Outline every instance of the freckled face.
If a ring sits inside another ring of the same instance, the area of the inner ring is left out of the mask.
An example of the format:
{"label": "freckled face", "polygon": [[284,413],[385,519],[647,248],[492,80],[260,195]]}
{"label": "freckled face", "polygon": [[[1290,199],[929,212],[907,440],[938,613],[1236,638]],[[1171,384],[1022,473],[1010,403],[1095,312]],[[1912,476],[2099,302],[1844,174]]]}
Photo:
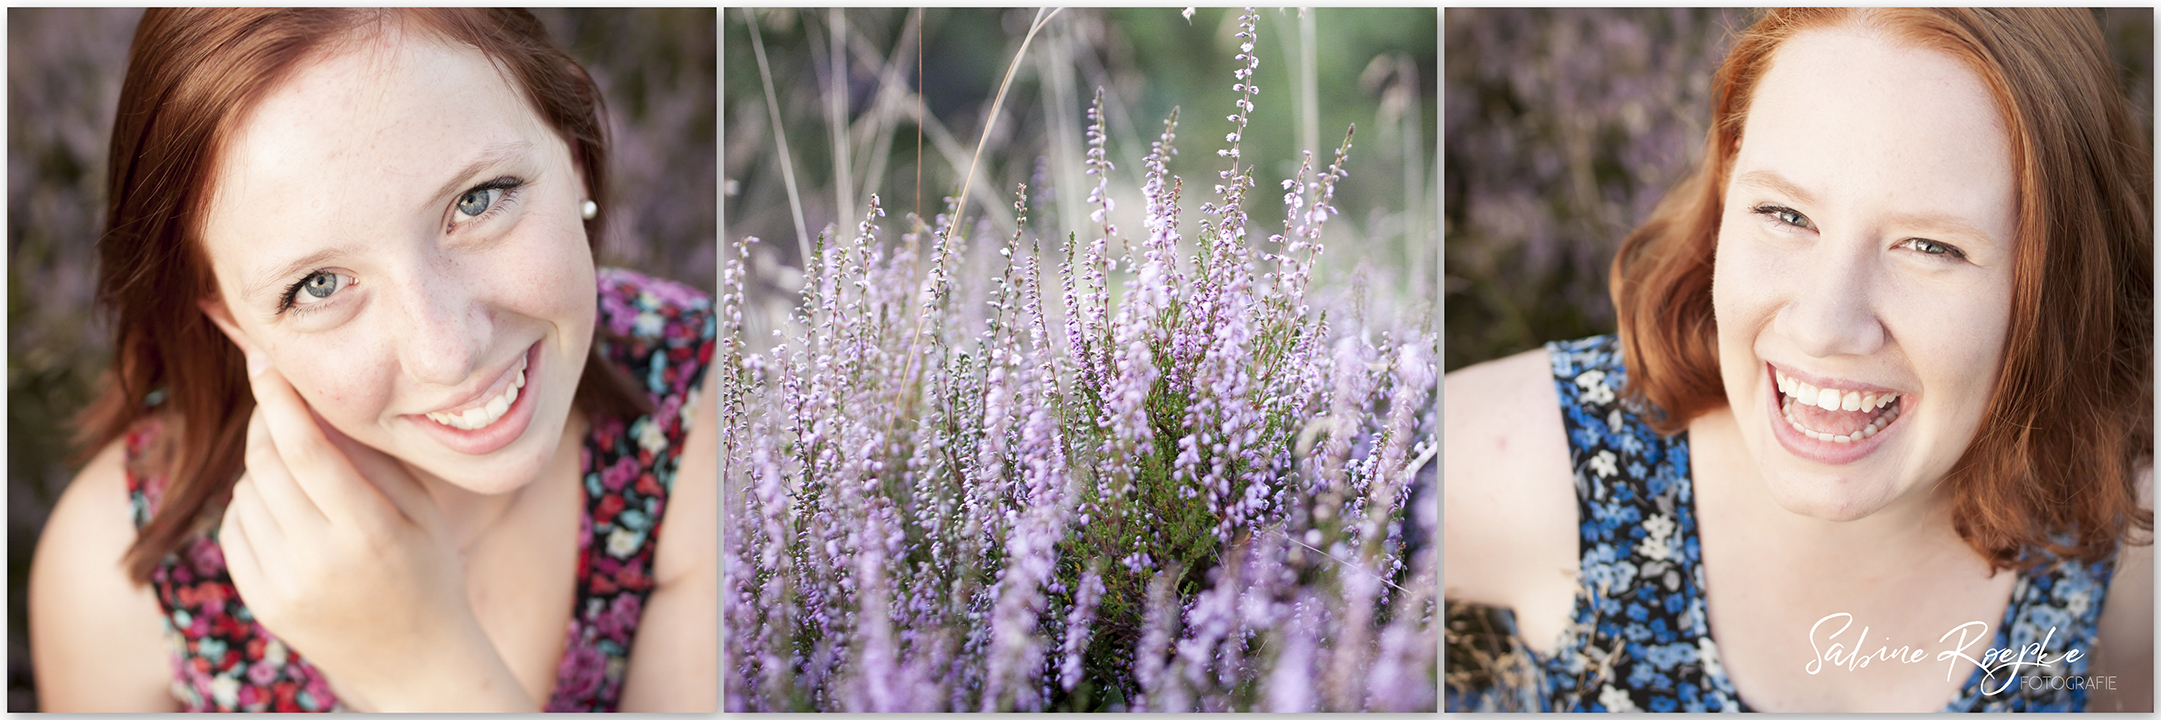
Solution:
{"label": "freckled face", "polygon": [[1971,445],[1985,414],[2002,359],[2010,312],[2017,207],[2009,141],[2001,115],[1980,77],[1949,54],[1909,47],[1844,27],[1803,32],[1782,45],[1755,91],[1724,198],[1713,292],[1723,384],[1745,444],[1772,494],[1788,511],[1837,521],[1866,517],[1942,478]]}
{"label": "freckled face", "polygon": [[353,41],[309,62],[265,97],[222,148],[202,233],[221,297],[205,303],[212,315],[229,314],[229,330],[262,351],[324,421],[356,440],[398,458],[414,469],[480,493],[505,492],[533,480],[557,449],[592,336],[596,301],[594,267],[579,211],[586,192],[566,145],[478,50],[395,30]]}

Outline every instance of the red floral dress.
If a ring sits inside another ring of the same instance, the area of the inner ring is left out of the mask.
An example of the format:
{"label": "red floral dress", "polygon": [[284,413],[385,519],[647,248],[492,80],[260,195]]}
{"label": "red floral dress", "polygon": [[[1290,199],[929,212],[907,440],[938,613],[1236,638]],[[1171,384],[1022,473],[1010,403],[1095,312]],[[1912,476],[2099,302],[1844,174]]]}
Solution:
{"label": "red floral dress", "polygon": [[[630,649],[645,602],[655,583],[651,573],[660,523],[695,408],[696,390],[713,355],[716,326],[710,297],[685,286],[623,270],[600,269],[598,324],[608,332],[595,333],[602,355],[620,366],[651,395],[654,413],[636,418],[595,417],[580,454],[587,509],[579,531],[576,600],[548,711],[613,711],[617,707]],[[318,669],[256,622],[234,588],[213,532],[191,539],[161,563],[151,576],[169,639],[175,644],[173,693],[189,711],[327,711],[344,709]],[[130,471],[128,484],[136,526],[149,522],[167,482],[164,476],[139,477]],[[155,419],[140,423],[125,439],[130,461],[144,454],[161,428]]]}

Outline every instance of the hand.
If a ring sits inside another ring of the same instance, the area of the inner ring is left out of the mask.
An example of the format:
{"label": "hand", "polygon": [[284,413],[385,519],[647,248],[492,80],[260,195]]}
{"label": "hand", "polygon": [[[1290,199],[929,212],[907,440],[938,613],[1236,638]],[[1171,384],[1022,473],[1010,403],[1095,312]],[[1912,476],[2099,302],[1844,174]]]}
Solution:
{"label": "hand", "polygon": [[377,709],[477,710],[470,703],[493,698],[515,706],[533,706],[483,632],[467,599],[462,559],[433,498],[396,460],[354,441],[317,419],[290,384],[257,353],[248,353],[255,408],[248,427],[244,474],[235,486],[220,529],[220,540],[234,585],[258,621],[332,678],[347,705]]}

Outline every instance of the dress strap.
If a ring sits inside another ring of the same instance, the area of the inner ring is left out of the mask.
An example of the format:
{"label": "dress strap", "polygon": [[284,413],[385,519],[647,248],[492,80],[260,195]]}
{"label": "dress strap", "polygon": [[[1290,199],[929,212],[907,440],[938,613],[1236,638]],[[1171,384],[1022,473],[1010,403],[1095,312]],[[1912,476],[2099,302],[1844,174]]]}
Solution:
{"label": "dress strap", "polygon": [[588,504],[579,533],[578,592],[569,630],[570,639],[558,669],[557,689],[546,707],[547,711],[611,711],[616,708],[632,645],[646,600],[656,585],[654,573],[663,517],[715,345],[717,326],[710,297],[685,286],[624,270],[604,268],[598,274],[600,321],[599,353],[623,371],[652,400],[653,412],[633,418],[595,416],[581,452],[581,478]]}
{"label": "dress strap", "polygon": [[160,503],[168,478],[161,474],[145,473],[146,458],[162,435],[163,421],[154,415],[136,423],[127,430],[122,441],[124,453],[123,465],[125,482],[134,527],[139,530],[148,524]]}
{"label": "dress strap", "polygon": [[1577,493],[1581,582],[1572,623],[1545,669],[1554,710],[1720,711],[1741,709],[1737,695],[1719,667],[1718,652],[1708,632],[1686,433],[1665,437],[1651,428],[1621,395],[1627,378],[1617,337],[1603,336],[1548,344]]}

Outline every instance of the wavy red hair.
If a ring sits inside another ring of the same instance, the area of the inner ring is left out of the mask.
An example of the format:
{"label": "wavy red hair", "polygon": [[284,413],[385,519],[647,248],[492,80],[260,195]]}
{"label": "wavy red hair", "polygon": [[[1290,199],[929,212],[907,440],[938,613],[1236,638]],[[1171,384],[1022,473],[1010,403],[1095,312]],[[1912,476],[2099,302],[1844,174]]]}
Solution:
{"label": "wavy red hair", "polygon": [[1630,381],[1626,394],[1653,407],[1652,426],[1670,435],[1726,401],[1720,379],[1711,289],[1723,195],[1745,126],[1752,91],[1785,40],[1810,29],[1850,24],[1958,59],[1980,76],[2003,114],[2012,148],[2019,218],[2010,328],[1988,415],[1970,447],[1948,476],[1954,525],[1962,538],[1997,568],[2021,568],[2054,556],[2094,561],[2107,557],[2133,528],[2151,532],[2152,512],[2139,506],[2135,471],[2153,456],[2152,156],[2144,134],[2133,119],[2098,25],[2089,11],[2070,9],[1838,9],[1773,9],[1742,31],[1716,73],[1704,160],[1623,243],[1612,268],[1611,284]]}

